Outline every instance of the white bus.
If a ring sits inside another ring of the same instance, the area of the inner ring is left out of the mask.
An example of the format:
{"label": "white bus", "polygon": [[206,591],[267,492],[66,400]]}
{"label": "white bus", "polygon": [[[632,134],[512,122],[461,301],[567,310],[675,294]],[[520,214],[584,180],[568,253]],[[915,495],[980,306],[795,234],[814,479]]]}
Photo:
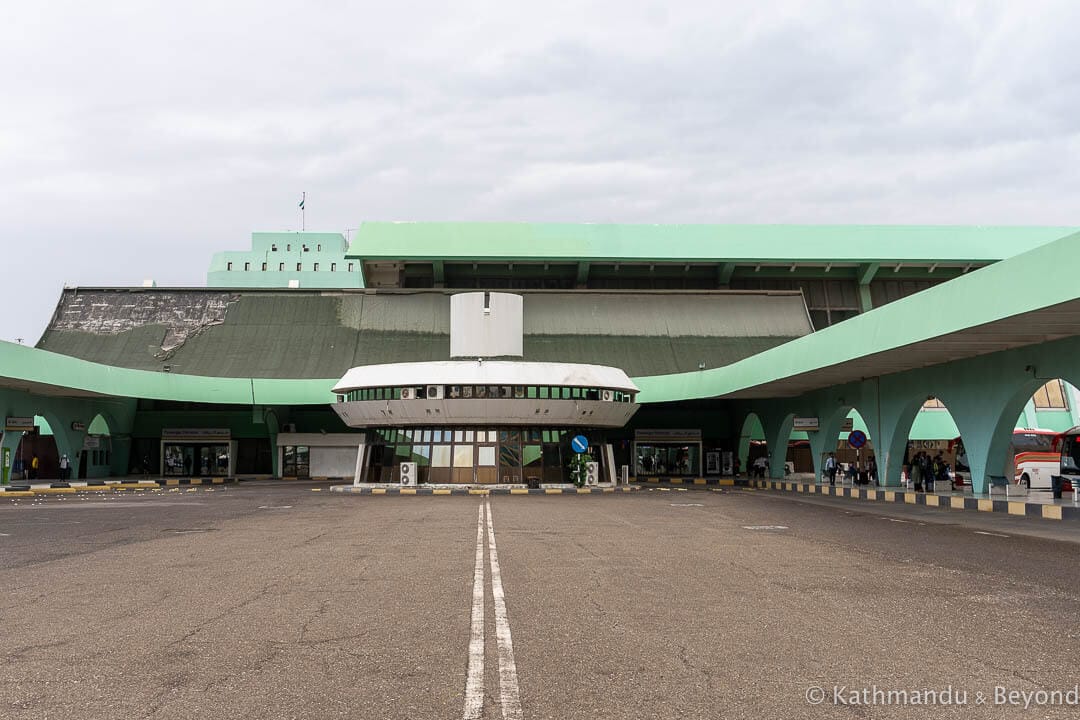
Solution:
{"label": "white bus", "polygon": [[1061,437],[1060,433],[1050,430],[1024,428],[1014,430],[1010,453],[1015,466],[1014,479],[1017,484],[1029,489],[1051,489],[1051,477],[1060,473],[1061,456],[1058,445]]}

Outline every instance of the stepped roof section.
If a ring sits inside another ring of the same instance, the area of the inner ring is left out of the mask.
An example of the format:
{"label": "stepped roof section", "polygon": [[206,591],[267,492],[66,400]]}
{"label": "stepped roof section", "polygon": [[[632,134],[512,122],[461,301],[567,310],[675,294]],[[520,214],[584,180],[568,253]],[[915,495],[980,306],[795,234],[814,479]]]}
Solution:
{"label": "stepped roof section", "polygon": [[597,224],[467,222],[363,222],[354,234],[346,256],[361,263],[366,287],[665,287],[700,288],[747,287],[745,279],[806,276],[855,280],[866,286],[873,278],[947,280],[971,270],[1016,255],[1080,230],[1074,227],[816,225]]}
{"label": "stepped roof section", "polygon": [[207,286],[233,288],[276,287],[327,288],[364,288],[359,262],[346,260],[347,242],[341,233],[307,232],[253,232],[251,250],[218,252],[212,258],[207,275]]}

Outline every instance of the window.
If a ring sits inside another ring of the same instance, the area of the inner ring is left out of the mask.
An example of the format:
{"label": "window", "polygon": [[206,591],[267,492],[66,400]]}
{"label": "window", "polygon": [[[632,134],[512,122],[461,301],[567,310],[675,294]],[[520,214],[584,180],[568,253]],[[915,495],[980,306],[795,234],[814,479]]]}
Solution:
{"label": "window", "polygon": [[264,261],[261,265],[261,269],[262,271],[266,271],[267,269],[267,263],[265,262]]}
{"label": "window", "polygon": [[298,271],[298,272],[302,270],[302,263],[299,263],[299,261],[296,265],[296,271]]}
{"label": "window", "polygon": [[284,262],[280,262],[282,263],[279,263],[279,271],[282,272],[283,272],[285,267],[285,263]]}
{"label": "window", "polygon": [[353,272],[354,270],[354,263],[350,262],[347,267],[348,272]]}
{"label": "window", "polygon": [[232,262],[228,262],[227,265],[227,271],[231,271],[233,263]]}
{"label": "window", "polygon": [[331,263],[330,270],[331,272],[335,272],[336,270],[336,263]]}
{"label": "window", "polygon": [[276,244],[272,244],[271,249],[272,252],[276,252],[277,250],[277,246]]}
{"label": "window", "polygon": [[317,262],[313,264],[313,271],[318,272],[319,270],[319,262],[318,264]]}
{"label": "window", "polygon": [[246,271],[250,271],[250,262],[245,262],[244,265],[244,270]]}
{"label": "window", "polygon": [[923,405],[923,409],[944,409],[945,405],[937,398],[928,398]]}
{"label": "window", "polygon": [[307,252],[309,251],[309,247],[305,244],[302,245],[302,250],[303,252]]}
{"label": "window", "polygon": [[291,243],[289,244],[287,244],[287,251],[291,251]]}
{"label": "window", "polygon": [[1067,397],[1063,382],[1058,378],[1047,383],[1036,391],[1032,398],[1036,409],[1068,409]]}
{"label": "window", "polygon": [[317,244],[317,251],[320,252],[321,252],[321,244]]}

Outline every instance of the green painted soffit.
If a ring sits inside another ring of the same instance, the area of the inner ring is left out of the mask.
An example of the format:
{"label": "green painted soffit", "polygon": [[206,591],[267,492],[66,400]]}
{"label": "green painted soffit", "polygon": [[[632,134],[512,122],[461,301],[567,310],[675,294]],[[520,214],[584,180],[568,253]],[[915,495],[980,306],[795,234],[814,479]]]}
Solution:
{"label": "green painted soffit", "polygon": [[[1080,286],[1076,282],[1076,259],[1080,251],[1080,232],[931,288],[724,367],[696,372],[636,378],[642,403],[720,396],[879,353],[1080,298]],[[1038,282],[1023,284],[1023,291],[1017,291],[1017,278],[1038,278]]]}
{"label": "green painted soffit", "polygon": [[1079,230],[1075,227],[890,226],[858,225],[661,225],[433,222],[364,222],[355,233],[346,256],[363,260],[393,259],[400,260],[419,259],[517,261],[572,260],[617,261],[649,260],[679,262],[726,260],[745,262],[833,261],[840,262],[916,261],[927,262],[987,262],[1011,257]]}
{"label": "green painted soffit", "polygon": [[113,367],[13,343],[0,341],[0,377],[15,380],[0,380],[0,388],[20,389],[20,383],[37,383],[109,396],[211,403],[252,405],[327,404],[335,400],[331,390],[338,379],[276,379],[224,378],[144,371]]}

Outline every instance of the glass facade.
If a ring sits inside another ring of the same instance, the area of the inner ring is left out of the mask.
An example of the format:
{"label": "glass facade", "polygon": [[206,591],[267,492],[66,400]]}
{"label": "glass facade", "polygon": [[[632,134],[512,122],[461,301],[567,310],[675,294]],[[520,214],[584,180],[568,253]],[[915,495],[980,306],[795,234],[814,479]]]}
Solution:
{"label": "glass facade", "polygon": [[590,441],[590,460],[597,460],[596,446],[604,440],[596,429],[507,427],[495,428],[440,428],[389,428],[368,430],[368,441],[370,448],[369,460],[364,481],[376,483],[395,483],[400,481],[400,462],[416,462],[419,483],[436,483],[523,484],[533,480],[543,483],[569,483],[570,440],[576,435],[585,435]]}
{"label": "glass facade", "polygon": [[425,385],[413,387],[378,387],[357,389],[339,397],[339,401],[375,401],[403,399],[403,390],[406,396],[415,399],[426,399],[429,388],[437,388],[444,393],[444,399],[490,399],[601,400],[604,392],[610,393],[612,402],[633,403],[636,393],[592,387],[493,385]]}

